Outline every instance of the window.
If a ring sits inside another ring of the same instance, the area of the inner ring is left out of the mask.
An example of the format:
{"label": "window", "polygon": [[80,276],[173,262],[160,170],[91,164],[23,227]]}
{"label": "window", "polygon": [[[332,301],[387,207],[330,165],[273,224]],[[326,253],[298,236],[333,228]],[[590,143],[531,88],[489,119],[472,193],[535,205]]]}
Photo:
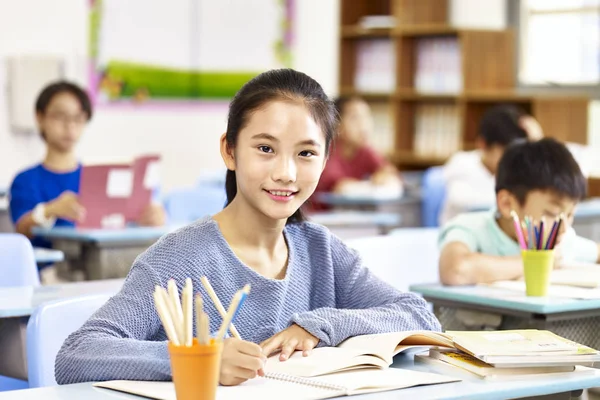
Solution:
{"label": "window", "polygon": [[520,43],[519,82],[524,85],[561,86],[595,86],[600,84],[600,0],[520,0]]}

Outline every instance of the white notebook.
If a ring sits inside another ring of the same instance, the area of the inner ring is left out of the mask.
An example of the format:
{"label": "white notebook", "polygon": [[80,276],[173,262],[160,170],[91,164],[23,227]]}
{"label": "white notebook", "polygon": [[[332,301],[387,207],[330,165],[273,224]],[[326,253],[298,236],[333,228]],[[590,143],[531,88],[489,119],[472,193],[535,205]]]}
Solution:
{"label": "white notebook", "polygon": [[[237,386],[227,387],[219,386],[217,392],[217,400],[261,400],[280,397],[283,393],[286,400],[314,400],[400,389],[421,385],[439,384],[459,381],[460,379],[437,374],[401,369],[392,368],[383,370],[362,370],[343,372],[315,378],[301,378],[283,374],[270,374],[265,378],[255,378]],[[120,381],[107,381],[93,384],[97,387],[110,389],[158,400],[176,400],[175,388],[172,382]]]}

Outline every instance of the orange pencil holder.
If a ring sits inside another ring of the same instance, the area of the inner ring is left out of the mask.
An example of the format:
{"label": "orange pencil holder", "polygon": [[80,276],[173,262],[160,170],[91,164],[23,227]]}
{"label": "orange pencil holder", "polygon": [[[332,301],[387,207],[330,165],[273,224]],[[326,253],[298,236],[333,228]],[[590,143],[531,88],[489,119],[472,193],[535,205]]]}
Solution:
{"label": "orange pencil holder", "polygon": [[177,346],[169,342],[168,347],[171,365],[173,382],[175,387],[177,400],[215,400],[219,379],[222,348],[223,346],[222,341],[211,340],[208,345],[203,345],[193,338],[193,343],[191,347],[181,346]]}

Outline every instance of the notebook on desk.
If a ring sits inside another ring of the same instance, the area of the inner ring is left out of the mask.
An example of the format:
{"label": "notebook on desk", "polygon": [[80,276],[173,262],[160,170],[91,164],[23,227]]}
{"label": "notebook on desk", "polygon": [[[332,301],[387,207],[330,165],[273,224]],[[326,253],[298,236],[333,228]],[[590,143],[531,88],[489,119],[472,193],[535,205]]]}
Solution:
{"label": "notebook on desk", "polygon": [[[217,390],[217,400],[262,399],[269,399],[284,396],[286,400],[302,399],[307,400],[315,400],[393,390],[423,385],[447,383],[461,380],[433,373],[428,373],[402,369],[391,368],[386,370],[367,370],[351,371],[314,378],[304,378],[282,375],[271,374],[263,378],[259,377],[248,381],[240,385],[228,387],[220,386]],[[158,400],[176,400],[174,385],[170,382],[118,381],[111,381],[93,384],[97,387],[111,389]]]}

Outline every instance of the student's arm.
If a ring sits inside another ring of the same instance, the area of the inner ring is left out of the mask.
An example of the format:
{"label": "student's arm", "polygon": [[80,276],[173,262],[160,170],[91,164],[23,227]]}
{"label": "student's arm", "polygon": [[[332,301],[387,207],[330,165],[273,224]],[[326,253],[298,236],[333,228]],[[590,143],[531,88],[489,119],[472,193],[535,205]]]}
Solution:
{"label": "student's arm", "polygon": [[565,233],[562,239],[557,246],[561,248],[562,253],[565,263],[571,261],[587,263],[600,263],[600,245],[592,240],[579,236],[576,233],[571,227]]}
{"label": "student's arm", "polygon": [[[85,217],[85,210],[79,203],[77,196],[73,192],[65,191],[57,198],[52,201],[47,203],[45,207],[45,218],[61,218],[73,221],[78,221]],[[16,225],[16,231],[26,236],[30,237],[32,236],[31,229],[37,225],[32,216],[33,212],[33,208],[38,204],[36,204],[26,211],[19,217],[15,218],[17,220]],[[28,200],[24,200],[21,205],[16,206],[23,209],[28,207],[24,205],[31,202]],[[11,211],[14,203],[11,195]]]}
{"label": "student's arm", "polygon": [[481,283],[490,283],[502,280],[512,280],[521,277],[523,270],[521,256],[494,256],[482,254],[473,251],[464,242],[458,241],[453,241],[446,244],[441,251],[439,265],[440,281],[446,285],[469,285]]}
{"label": "student's arm", "polygon": [[113,297],[90,318],[81,328],[69,336],[57,355],[55,369],[56,380],[59,384],[120,379],[133,380],[170,380],[171,376],[168,351],[166,341],[156,341],[156,337],[161,325],[154,307],[153,294],[155,287],[159,280],[155,272],[145,262],[137,261],[133,266],[120,292]]}
{"label": "student's arm", "polygon": [[349,249],[338,238],[332,237],[332,260],[334,269],[336,308],[322,308],[293,315],[292,322],[300,326],[320,340],[319,345],[334,346],[352,336],[398,331],[421,330],[432,330],[439,331],[441,327],[434,315],[429,310],[427,304],[422,298],[414,294],[400,292],[371,273],[369,269],[363,266],[357,252]]}

